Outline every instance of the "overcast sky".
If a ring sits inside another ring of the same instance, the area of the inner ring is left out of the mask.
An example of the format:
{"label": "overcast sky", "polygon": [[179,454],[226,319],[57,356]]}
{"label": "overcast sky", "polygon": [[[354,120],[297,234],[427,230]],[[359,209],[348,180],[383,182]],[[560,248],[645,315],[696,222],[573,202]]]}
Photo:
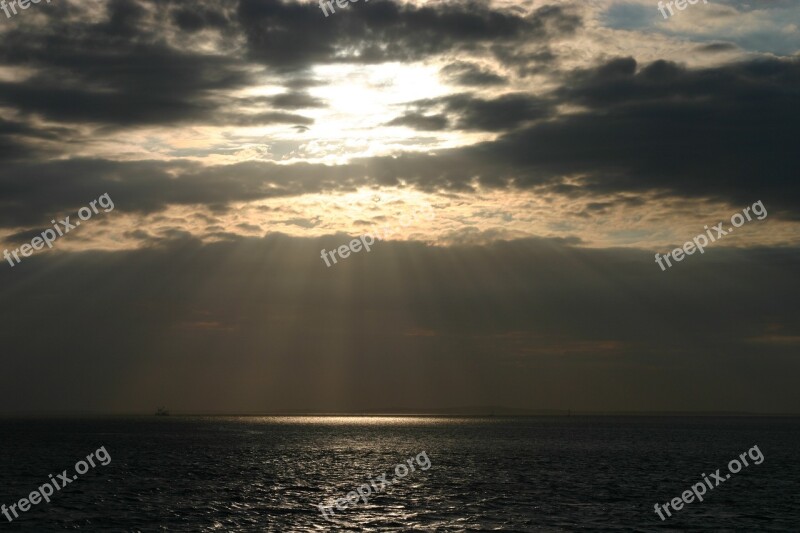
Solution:
{"label": "overcast sky", "polygon": [[[259,0],[56,0],[0,17],[0,249],[14,250],[107,192],[115,209],[97,215],[18,264],[0,263],[0,412],[68,411],[149,412],[161,405],[183,412],[353,411],[388,408],[424,409],[484,405],[539,409],[800,412],[800,281],[800,182],[800,3],[792,0],[701,1],[665,19],[651,0],[405,2],[361,0],[325,17],[318,4]],[[662,272],[653,255],[668,252],[760,200],[768,213]],[[382,224],[399,229],[393,236],[328,268],[319,256]],[[411,216],[424,205],[431,207],[429,220]]]}

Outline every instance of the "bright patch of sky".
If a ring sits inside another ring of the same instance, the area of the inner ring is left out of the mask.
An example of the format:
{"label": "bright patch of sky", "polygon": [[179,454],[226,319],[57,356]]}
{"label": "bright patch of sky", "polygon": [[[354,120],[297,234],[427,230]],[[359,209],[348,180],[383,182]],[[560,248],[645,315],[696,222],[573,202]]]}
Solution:
{"label": "bright patch of sky", "polygon": [[706,3],[700,0],[695,4],[688,4],[684,10],[678,10],[673,3],[674,14],[665,19],[659,10],[659,2],[652,0],[626,0],[614,2],[606,6],[600,17],[604,25],[612,29],[659,33],[680,40],[685,39],[700,43],[725,42],[731,43],[748,52],[783,55],[793,55],[800,47],[800,1],[734,1],[710,0]]}

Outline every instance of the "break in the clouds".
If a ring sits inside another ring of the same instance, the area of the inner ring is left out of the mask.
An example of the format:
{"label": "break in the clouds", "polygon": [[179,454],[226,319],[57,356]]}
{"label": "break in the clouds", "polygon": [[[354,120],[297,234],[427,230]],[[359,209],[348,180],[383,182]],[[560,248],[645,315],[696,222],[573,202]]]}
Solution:
{"label": "break in the clouds", "polygon": [[[0,336],[13,353],[24,354],[6,375],[4,405],[22,406],[37,368],[58,368],[71,376],[96,364],[97,383],[62,404],[87,409],[113,394],[115,410],[160,403],[166,393],[173,408],[214,409],[198,394],[212,377],[239,389],[219,398],[219,409],[259,410],[333,404],[352,409],[370,406],[347,395],[353,380],[378,384],[411,352],[426,373],[408,390],[430,406],[504,402],[525,407],[562,407],[563,395],[547,381],[580,383],[581,408],[636,408],[632,399],[646,390],[646,408],[688,408],[695,387],[722,365],[738,391],[728,397],[720,385],[706,398],[704,409],[797,410],[798,398],[786,392],[764,400],[765,390],[780,391],[797,365],[790,356],[800,336],[794,307],[800,192],[797,184],[800,95],[800,6],[795,2],[700,1],[666,20],[651,1],[359,1],[326,18],[317,3],[269,0],[178,1],[130,0],[38,3],[0,23],[0,243],[12,250],[105,192],[117,204],[113,214],[84,226],[0,276],[0,293],[9,305]],[[760,199],[770,215],[663,274],[652,259]],[[327,270],[318,247],[332,249],[380,224],[393,224],[423,204],[433,206],[435,219],[405,227],[372,253]],[[39,335],[57,309],[72,305],[76,316]],[[763,353],[763,390],[742,384]],[[395,384],[379,405],[414,403]],[[321,391],[304,403],[282,386]],[[257,391],[277,383],[276,396],[267,402]],[[196,357],[194,374],[180,375],[190,355]],[[50,408],[56,396],[41,393],[39,407]],[[100,362],[90,344],[115,354]],[[330,381],[313,377],[306,368],[323,368]],[[621,383],[618,394],[602,399],[611,382]]]}
{"label": "break in the clouds", "polygon": [[732,43],[746,50],[765,54],[794,55],[800,47],[800,16],[797,3],[792,0],[760,1],[740,0],[706,0],[701,10],[681,11],[673,7],[675,14],[667,19],[652,16],[658,3],[650,0],[613,0],[606,3],[602,11],[604,24],[613,29],[635,30],[662,35],[672,38],[712,44],[715,40]]}

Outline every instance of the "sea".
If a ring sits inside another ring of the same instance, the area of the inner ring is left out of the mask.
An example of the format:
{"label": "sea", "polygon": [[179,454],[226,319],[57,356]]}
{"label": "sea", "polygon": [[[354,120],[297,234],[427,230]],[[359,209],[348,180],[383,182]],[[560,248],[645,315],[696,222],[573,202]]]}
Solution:
{"label": "sea", "polygon": [[[0,428],[0,501],[12,520],[0,514],[0,533],[7,531],[287,531],[800,531],[800,418],[785,417],[565,416],[504,418],[359,416],[209,417],[1,418]],[[70,483],[52,492],[49,503],[30,493],[65,474]],[[683,496],[686,500],[662,521],[654,507]],[[703,501],[683,493],[709,479]],[[39,502],[23,513],[19,502],[23,498]],[[719,469],[720,484],[711,476]],[[17,517],[7,510],[13,503]],[[324,515],[319,505],[330,507]]]}

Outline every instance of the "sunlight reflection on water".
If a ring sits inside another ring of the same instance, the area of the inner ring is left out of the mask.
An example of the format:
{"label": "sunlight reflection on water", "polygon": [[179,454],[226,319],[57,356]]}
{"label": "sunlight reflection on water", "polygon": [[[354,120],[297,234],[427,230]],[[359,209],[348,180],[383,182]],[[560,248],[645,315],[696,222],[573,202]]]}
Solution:
{"label": "sunlight reflection on water", "polygon": [[379,426],[401,426],[436,425],[473,423],[475,419],[471,419],[456,417],[406,416],[351,416],[297,416],[231,417],[230,420],[245,423],[316,425]]}

